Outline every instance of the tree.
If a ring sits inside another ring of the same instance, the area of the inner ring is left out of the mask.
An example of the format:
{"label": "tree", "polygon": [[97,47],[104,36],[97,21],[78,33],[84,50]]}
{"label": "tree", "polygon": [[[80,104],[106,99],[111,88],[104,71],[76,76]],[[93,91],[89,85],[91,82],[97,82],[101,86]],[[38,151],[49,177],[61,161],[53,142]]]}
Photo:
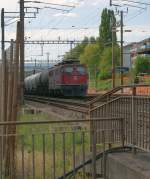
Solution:
{"label": "tree", "polygon": [[[114,11],[110,10],[109,10],[106,8],[105,8],[102,13],[101,18],[101,23],[99,28],[99,32],[100,40],[101,41],[105,44],[105,43],[113,41],[112,40],[112,27],[115,26],[116,22],[116,17],[115,19]],[[116,42],[116,33],[114,33],[114,42]]]}
{"label": "tree", "polygon": [[89,44],[89,40],[88,37],[85,37],[81,44],[79,44],[67,53],[65,54],[64,58],[65,60],[74,59],[79,59],[80,55],[84,52],[85,47]]}
{"label": "tree", "polygon": [[97,79],[98,75],[97,75],[99,71],[99,66],[101,58],[100,57],[101,53],[100,49],[99,44],[90,44],[86,46],[84,50],[84,53],[80,56],[80,60],[81,64],[86,64],[88,68],[90,76],[90,80],[91,78],[96,80],[94,81],[97,82]]}
{"label": "tree", "polygon": [[90,37],[89,41],[92,45],[92,43],[96,43],[96,38],[92,36],[93,37]]}
{"label": "tree", "polygon": [[[112,37],[112,27],[115,26],[116,22],[116,17],[115,19],[114,11],[106,9],[104,9],[101,16],[101,24],[99,28],[99,35],[100,36],[96,37],[91,36],[90,38],[85,37],[81,44],[78,45],[65,55],[65,59],[70,59],[74,58],[79,59],[82,64],[86,64],[89,70],[90,75],[97,81],[98,77],[102,78],[100,79],[105,79],[111,77],[112,63],[112,51],[111,47]],[[117,45],[116,38],[116,32],[114,32],[114,41],[115,47],[116,65],[119,65],[119,57],[120,55],[119,50],[119,46]]]}
{"label": "tree", "polygon": [[137,75],[141,73],[146,73],[150,74],[150,57],[139,57],[141,56],[137,57],[135,61],[135,65],[134,69],[135,75]]}
{"label": "tree", "polygon": [[[106,79],[110,77],[111,77],[112,67],[112,48],[110,47],[108,47],[104,49],[102,55],[101,54],[100,69],[100,76],[98,76],[102,79]],[[116,65],[119,65],[119,57],[120,51],[118,45],[116,45],[115,48],[115,61]]]}

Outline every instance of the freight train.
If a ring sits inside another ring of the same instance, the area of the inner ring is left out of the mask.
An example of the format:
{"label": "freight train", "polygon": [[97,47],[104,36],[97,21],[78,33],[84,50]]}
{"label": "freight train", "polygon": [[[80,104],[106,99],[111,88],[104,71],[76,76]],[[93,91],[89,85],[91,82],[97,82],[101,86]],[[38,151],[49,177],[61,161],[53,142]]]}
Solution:
{"label": "freight train", "polygon": [[81,65],[78,61],[72,60],[68,60],[70,61],[64,61],[47,70],[45,70],[39,73],[34,74],[25,78],[25,94],[30,95],[54,96],[62,95],[65,96],[85,96],[87,91],[88,85],[88,76],[87,69],[85,65]]}

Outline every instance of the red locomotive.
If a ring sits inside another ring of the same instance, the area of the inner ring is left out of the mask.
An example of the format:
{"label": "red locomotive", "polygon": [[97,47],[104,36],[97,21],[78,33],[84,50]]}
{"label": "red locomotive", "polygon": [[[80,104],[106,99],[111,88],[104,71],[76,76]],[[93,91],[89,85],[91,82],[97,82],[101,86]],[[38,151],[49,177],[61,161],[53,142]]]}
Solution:
{"label": "red locomotive", "polygon": [[87,91],[88,85],[88,76],[87,69],[84,65],[80,65],[78,61],[62,61],[64,62],[60,63],[53,67],[47,70],[30,76],[25,79],[25,94],[39,95],[50,96],[62,95],[67,96],[85,96]]}

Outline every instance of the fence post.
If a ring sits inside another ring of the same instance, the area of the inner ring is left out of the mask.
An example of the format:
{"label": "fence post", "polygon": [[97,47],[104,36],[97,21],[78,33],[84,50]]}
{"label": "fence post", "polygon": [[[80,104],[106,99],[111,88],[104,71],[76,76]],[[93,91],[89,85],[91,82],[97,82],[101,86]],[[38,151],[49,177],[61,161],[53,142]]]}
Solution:
{"label": "fence post", "polygon": [[105,147],[105,131],[102,131],[103,147],[103,178],[106,179],[106,160]]}
{"label": "fence post", "polygon": [[135,112],[136,108],[135,110],[135,103],[134,105],[135,101],[135,96],[136,92],[135,94],[135,89],[133,90],[132,101],[132,109],[131,114],[132,112],[132,132],[131,132],[133,143],[133,154],[136,154],[136,147],[135,147],[137,143],[136,138],[136,125],[137,127],[136,121]]}
{"label": "fence post", "polygon": [[[7,100],[7,111],[6,118],[7,116],[7,121],[10,121],[11,119],[12,110],[12,106],[13,90],[12,92],[13,84],[13,42],[14,44],[13,40],[11,40],[11,44],[9,48],[9,51],[6,52],[8,53],[7,56],[8,56],[9,53],[8,62],[8,66],[7,64],[8,69],[7,72],[8,70],[8,74],[7,91],[8,95]],[[10,166],[10,156],[11,154],[10,149],[11,141],[11,137],[6,137],[5,152],[6,153],[5,158],[5,176],[9,176],[11,171]],[[10,134],[11,132],[11,128],[10,126],[6,126],[6,134]]]}
{"label": "fence post", "polygon": [[[18,21],[17,26],[16,43],[14,56],[14,60],[13,77],[13,85],[12,89],[13,93],[12,102],[11,108],[12,106],[11,113],[11,121],[15,121],[17,120],[18,110],[18,95],[19,77],[19,45],[20,41],[19,37],[20,33],[20,21],[19,23]],[[16,171],[15,173],[16,167],[15,159],[16,149],[16,144],[15,146],[16,140],[15,136],[13,136],[10,141],[9,146],[9,150],[10,162],[9,166],[11,171],[10,170],[11,175],[11,179],[15,179],[16,177]],[[14,134],[16,133],[16,125],[12,125],[10,128],[9,133]]]}
{"label": "fence post", "polygon": [[123,126],[125,126],[125,122],[123,118],[121,120],[121,136],[122,140],[121,138],[122,143],[122,147],[124,147],[125,139],[125,133],[124,135],[125,131],[125,127]]}
{"label": "fence post", "polygon": [[96,179],[96,133],[93,119],[92,118],[91,125],[91,132],[92,146],[92,179]]}

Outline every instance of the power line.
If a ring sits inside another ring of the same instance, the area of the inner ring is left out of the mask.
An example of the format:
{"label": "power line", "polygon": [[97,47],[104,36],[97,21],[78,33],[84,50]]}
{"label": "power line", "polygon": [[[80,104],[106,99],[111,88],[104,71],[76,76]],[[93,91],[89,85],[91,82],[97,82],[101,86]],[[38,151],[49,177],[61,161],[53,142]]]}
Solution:
{"label": "power line", "polygon": [[[137,1],[129,0],[123,0],[121,1],[129,2],[137,4],[146,5],[150,6],[150,3]],[[112,0],[115,1],[120,1],[118,0]]]}
{"label": "power line", "polygon": [[146,6],[145,8],[143,7],[133,5],[129,4],[131,5],[127,4],[123,4],[123,5],[132,7],[142,9],[146,10]]}
{"label": "power line", "polygon": [[128,22],[132,20],[143,13],[145,12],[143,11],[138,12],[136,15],[134,15],[125,20],[125,22]]}
{"label": "power line", "polygon": [[55,3],[51,3],[38,1],[25,1],[25,3],[31,3],[44,4],[49,5],[47,4],[57,6],[67,7],[71,7],[71,8],[76,6],[74,5],[63,4]]}

